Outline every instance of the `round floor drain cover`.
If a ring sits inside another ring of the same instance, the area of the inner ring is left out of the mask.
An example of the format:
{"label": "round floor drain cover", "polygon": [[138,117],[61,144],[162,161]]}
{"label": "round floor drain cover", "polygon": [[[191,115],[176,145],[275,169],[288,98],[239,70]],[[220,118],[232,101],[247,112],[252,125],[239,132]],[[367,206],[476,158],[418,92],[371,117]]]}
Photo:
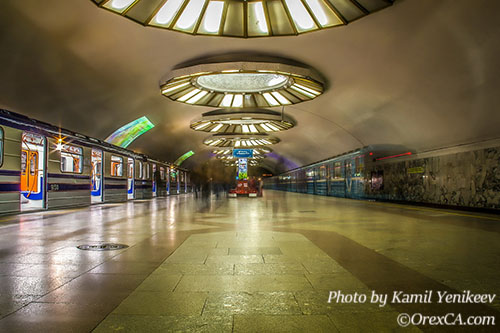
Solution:
{"label": "round floor drain cover", "polygon": [[125,248],[128,248],[128,245],[122,244],[118,244],[109,243],[105,244],[89,244],[81,245],[77,246],[77,248],[82,250],[97,251],[104,251],[117,250]]}

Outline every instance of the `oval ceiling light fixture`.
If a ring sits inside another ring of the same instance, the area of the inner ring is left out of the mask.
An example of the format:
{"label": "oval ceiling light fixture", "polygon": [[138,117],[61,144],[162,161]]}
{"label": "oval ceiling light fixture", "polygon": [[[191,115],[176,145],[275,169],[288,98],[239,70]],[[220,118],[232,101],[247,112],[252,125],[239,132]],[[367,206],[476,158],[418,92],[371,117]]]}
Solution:
{"label": "oval ceiling light fixture", "polygon": [[295,104],[314,99],[323,93],[324,87],[319,74],[312,69],[304,67],[273,62],[260,62],[238,61],[195,65],[174,70],[170,79],[160,86],[162,94],[172,100],[192,105],[228,108],[244,108],[277,107]]}
{"label": "oval ceiling light fixture", "polygon": [[296,35],[308,32],[343,25],[391,5],[395,0],[245,0],[91,0],[97,5],[146,26],[151,26],[196,35],[239,37],[242,38]]}
{"label": "oval ceiling light fixture", "polygon": [[246,134],[275,132],[287,130],[295,126],[295,121],[291,118],[279,112],[263,109],[243,110],[228,110],[221,109],[213,111],[207,112],[203,114],[201,119],[194,120],[190,125],[192,130],[216,133],[225,133]]}
{"label": "oval ceiling light fixture", "polygon": [[276,137],[263,134],[247,134],[249,135],[241,134],[215,134],[210,137],[204,140],[203,144],[213,147],[224,147],[239,148],[243,149],[247,148],[252,149],[256,147],[260,147],[275,144],[281,141]]}

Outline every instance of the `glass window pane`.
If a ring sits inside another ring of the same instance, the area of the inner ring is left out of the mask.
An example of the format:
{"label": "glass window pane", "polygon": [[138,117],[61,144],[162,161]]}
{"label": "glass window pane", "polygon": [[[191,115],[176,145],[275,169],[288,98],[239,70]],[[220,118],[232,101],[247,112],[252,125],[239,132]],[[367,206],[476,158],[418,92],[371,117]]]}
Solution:
{"label": "glass window pane", "polygon": [[82,173],[83,169],[83,150],[81,147],[77,147],[69,145],[62,145],[61,150],[61,165],[60,167],[62,172],[77,173]]}
{"label": "glass window pane", "polygon": [[123,161],[122,157],[120,157],[112,155],[111,158],[111,176],[122,177],[123,175]]}

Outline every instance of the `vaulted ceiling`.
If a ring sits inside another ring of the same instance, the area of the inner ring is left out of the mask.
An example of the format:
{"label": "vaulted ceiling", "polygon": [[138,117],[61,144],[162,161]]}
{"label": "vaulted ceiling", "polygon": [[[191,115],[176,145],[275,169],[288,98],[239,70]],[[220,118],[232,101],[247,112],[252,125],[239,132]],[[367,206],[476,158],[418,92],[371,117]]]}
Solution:
{"label": "vaulted ceiling", "polygon": [[[157,126],[128,147],[171,162],[190,149],[198,153],[184,164],[189,167],[209,157],[202,141],[208,134],[191,131],[189,122],[214,108],[194,106],[174,102],[162,96],[159,89],[160,79],[177,65],[192,59],[232,53],[256,53],[289,58],[313,67],[327,79],[326,93],[315,100],[287,107],[284,111],[298,122],[296,128],[276,134],[282,142],[272,147],[277,155],[299,166],[369,144],[401,144],[418,151],[496,137],[499,133],[500,45],[498,38],[500,31],[500,1],[442,0],[399,0],[392,6],[344,26],[297,36],[245,39],[193,36],[175,32],[145,27],[97,7],[89,0],[1,0],[0,5],[0,107],[86,134],[103,139],[123,124],[145,115]],[[281,158],[267,159],[266,165],[274,171]]]}

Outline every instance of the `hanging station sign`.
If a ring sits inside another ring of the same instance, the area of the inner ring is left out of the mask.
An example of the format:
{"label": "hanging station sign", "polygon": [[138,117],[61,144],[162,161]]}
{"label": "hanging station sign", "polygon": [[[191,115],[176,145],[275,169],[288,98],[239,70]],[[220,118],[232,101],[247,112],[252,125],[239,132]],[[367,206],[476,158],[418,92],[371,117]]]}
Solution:
{"label": "hanging station sign", "polygon": [[252,158],[253,156],[253,149],[233,149],[233,156],[237,158]]}

